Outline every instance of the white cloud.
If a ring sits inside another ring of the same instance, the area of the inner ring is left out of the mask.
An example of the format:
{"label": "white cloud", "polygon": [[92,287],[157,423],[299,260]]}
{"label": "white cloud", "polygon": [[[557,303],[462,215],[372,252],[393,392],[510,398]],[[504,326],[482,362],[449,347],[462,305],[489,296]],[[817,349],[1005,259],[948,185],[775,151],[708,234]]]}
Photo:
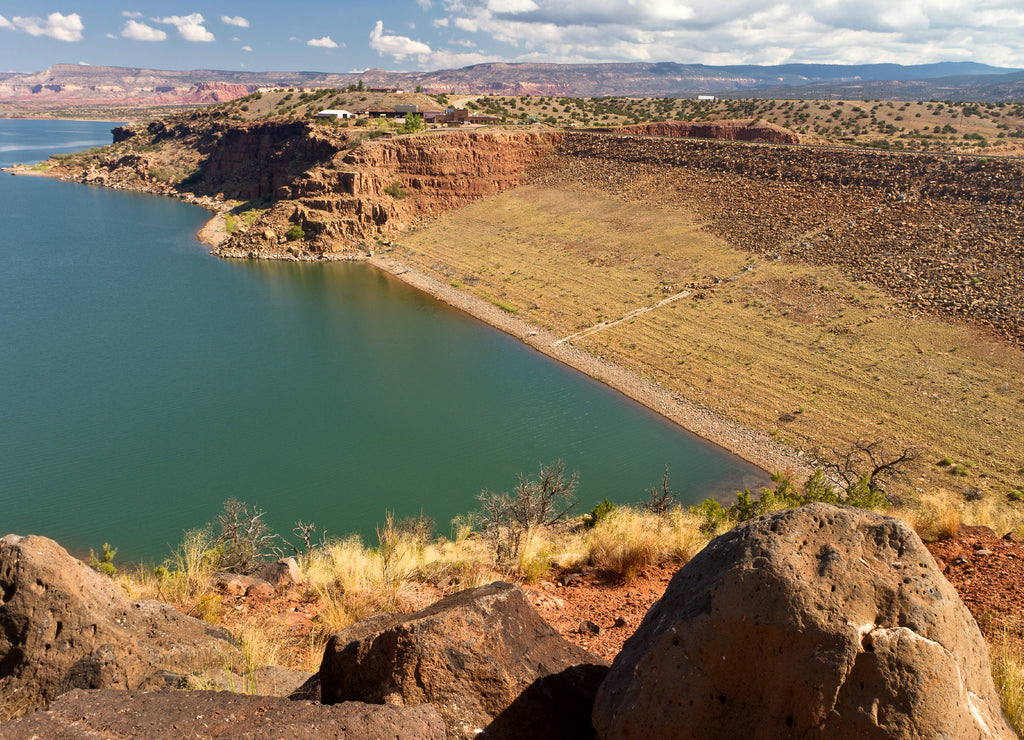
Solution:
{"label": "white cloud", "polygon": [[449,27],[449,20],[446,16],[442,18],[438,18],[433,21],[433,25],[436,27]]}
{"label": "white cloud", "polygon": [[441,0],[454,28],[487,35],[497,42],[521,49],[516,61],[670,61],[715,64],[771,64],[789,62],[828,62],[837,63],[892,62],[907,64],[967,59],[1008,66],[1024,66],[1024,16],[1015,0],[919,0],[913,3],[884,0],[802,0],[798,3],[786,0],[588,0],[584,3],[561,0]]}
{"label": "white cloud", "polygon": [[487,5],[487,9],[493,13],[507,13],[512,14],[525,13],[538,10],[540,9],[533,0],[488,0]]}
{"label": "white cloud", "polygon": [[415,56],[428,55],[433,53],[427,44],[403,36],[385,35],[383,31],[383,22],[378,20],[369,37],[370,41],[369,46],[380,54],[386,54],[394,56],[397,60],[401,60],[408,56]]}
{"label": "white cloud", "polygon": [[14,29],[13,25],[7,18],[0,14],[0,28]]}
{"label": "white cloud", "polygon": [[15,16],[6,27],[25,32],[33,36],[46,36],[57,40],[71,42],[80,41],[83,37],[84,26],[79,15],[75,13],[65,15],[55,12],[48,15],[45,20],[38,17],[25,17]]}
{"label": "white cloud", "polygon": [[140,19],[144,17],[144,15],[142,12],[134,11],[122,11],[121,14],[123,17],[135,19]]}
{"label": "white cloud", "polygon": [[331,39],[330,36],[325,36],[317,39],[311,39],[306,42],[307,45],[312,47],[331,48],[331,49],[338,48],[338,44]]}
{"label": "white cloud", "polygon": [[240,16],[236,16],[230,17],[223,14],[220,19],[223,23],[239,27],[248,28],[250,25],[249,21],[245,18]]}
{"label": "white cloud", "polygon": [[252,52],[253,50],[254,49],[250,46],[246,45],[241,47],[241,50],[247,52]]}
{"label": "white cloud", "polygon": [[431,0],[416,0],[418,5],[425,11],[430,10],[433,4]]}
{"label": "white cloud", "polygon": [[157,42],[166,40],[167,36],[166,32],[152,27],[134,20],[128,20],[121,32],[121,36],[127,39],[141,41]]}
{"label": "white cloud", "polygon": [[215,42],[215,36],[204,27],[204,17],[198,13],[194,13],[187,16],[172,16],[161,18],[152,18],[155,22],[172,25],[176,27],[181,37],[188,41],[197,42]]}

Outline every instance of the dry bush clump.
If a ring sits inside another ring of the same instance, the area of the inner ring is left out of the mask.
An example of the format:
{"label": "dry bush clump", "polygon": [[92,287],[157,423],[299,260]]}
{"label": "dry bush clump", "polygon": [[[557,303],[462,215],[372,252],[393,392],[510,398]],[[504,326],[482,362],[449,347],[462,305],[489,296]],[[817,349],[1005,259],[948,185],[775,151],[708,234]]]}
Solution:
{"label": "dry bush clump", "polygon": [[609,570],[626,580],[631,580],[649,566],[664,561],[686,562],[707,543],[709,537],[701,529],[701,519],[696,515],[678,508],[662,516],[630,507],[618,507],[602,519],[589,533],[586,543],[589,563],[593,566]]}

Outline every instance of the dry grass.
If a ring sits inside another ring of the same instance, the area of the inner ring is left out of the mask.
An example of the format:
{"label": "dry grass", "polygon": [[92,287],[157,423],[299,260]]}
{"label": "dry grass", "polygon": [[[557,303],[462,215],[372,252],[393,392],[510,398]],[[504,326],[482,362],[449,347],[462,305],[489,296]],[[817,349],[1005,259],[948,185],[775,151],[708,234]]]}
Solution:
{"label": "dry grass", "polygon": [[1015,639],[1007,632],[988,639],[993,677],[1002,705],[1005,716],[1018,735],[1024,736],[1024,652],[1019,637]]}
{"label": "dry grass", "polygon": [[8,680],[0,680],[0,724],[12,720],[37,709],[40,702],[38,697],[34,696],[23,688],[12,688]]}
{"label": "dry grass", "polygon": [[594,566],[614,572],[627,581],[631,580],[650,565],[667,561],[686,562],[708,542],[708,536],[701,533],[699,518],[679,508],[662,517],[629,507],[618,507],[598,523],[586,538],[588,561]]}
{"label": "dry grass", "polygon": [[[971,327],[909,314],[873,284],[847,279],[835,268],[760,259],[705,231],[688,198],[668,176],[656,173],[637,183],[573,181],[569,171],[547,183],[527,185],[448,214],[402,238],[394,256],[424,272],[482,298],[514,306],[522,318],[563,338],[587,332],[571,341],[579,347],[651,379],[677,395],[807,454],[868,438],[915,446],[921,453],[907,493],[938,491],[954,500],[964,486],[1003,496],[1018,484],[1024,437],[1014,432],[1024,424],[1024,353]],[[946,457],[976,460],[967,477],[955,477],[936,462]],[[817,214],[815,218],[840,218],[838,212]],[[649,311],[618,321],[644,307]]]}

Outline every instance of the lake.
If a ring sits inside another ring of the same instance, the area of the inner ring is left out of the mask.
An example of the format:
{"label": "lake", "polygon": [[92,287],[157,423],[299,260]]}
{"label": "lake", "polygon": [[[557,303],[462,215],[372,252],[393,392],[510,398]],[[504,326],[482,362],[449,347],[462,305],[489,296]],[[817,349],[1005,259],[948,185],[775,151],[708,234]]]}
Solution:
{"label": "lake", "polygon": [[[367,265],[236,262],[213,258],[194,236],[210,214],[173,199],[2,173],[0,187],[0,533],[45,534],[78,554],[108,542],[119,550],[117,559],[161,559],[186,531],[216,518],[223,501],[233,497],[262,508],[274,529],[289,534],[296,520],[313,521],[335,536],[357,531],[372,542],[374,527],[391,510],[398,518],[426,513],[446,535],[452,516],[474,510],[480,490],[509,490],[520,472],[536,472],[540,464],[561,459],[580,474],[581,513],[606,497],[618,503],[641,500],[668,464],[673,488],[687,504],[765,482],[763,471],[681,429],[612,390]],[[0,164],[30,163],[60,152],[109,143],[112,123],[0,120]]]}

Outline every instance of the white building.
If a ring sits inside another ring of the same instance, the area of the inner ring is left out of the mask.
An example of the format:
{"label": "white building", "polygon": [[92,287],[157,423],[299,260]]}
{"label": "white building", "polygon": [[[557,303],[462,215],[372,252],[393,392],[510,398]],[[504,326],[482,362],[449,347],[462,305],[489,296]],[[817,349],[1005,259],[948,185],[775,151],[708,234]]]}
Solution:
{"label": "white building", "polygon": [[351,119],[356,118],[355,114],[345,110],[323,110],[317,113],[317,116],[327,118],[333,117],[337,119]]}

